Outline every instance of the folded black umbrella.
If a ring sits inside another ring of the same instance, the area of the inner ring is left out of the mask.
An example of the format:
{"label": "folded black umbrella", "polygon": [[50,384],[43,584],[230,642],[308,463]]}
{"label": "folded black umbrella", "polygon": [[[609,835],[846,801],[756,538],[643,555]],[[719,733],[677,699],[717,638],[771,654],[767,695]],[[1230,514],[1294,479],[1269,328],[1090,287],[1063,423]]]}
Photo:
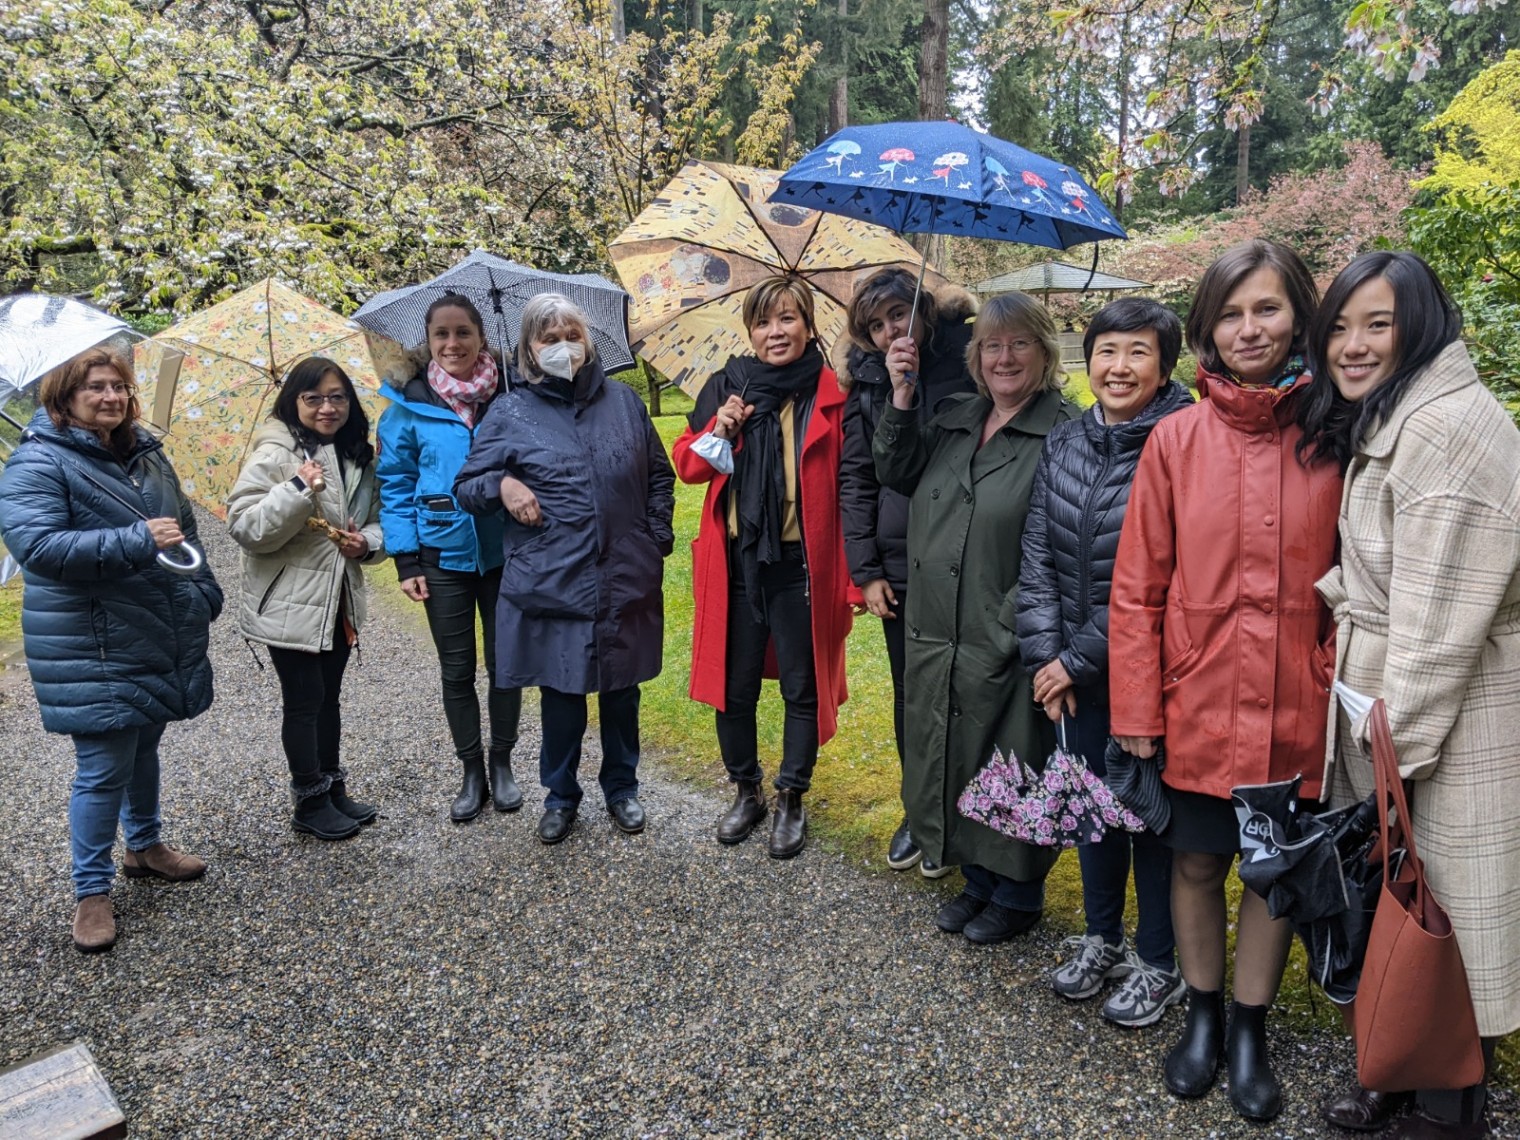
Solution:
{"label": "folded black umbrella", "polygon": [[1147,829],[1156,835],[1164,832],[1171,823],[1171,809],[1162,784],[1161,773],[1164,767],[1164,743],[1157,741],[1155,757],[1143,760],[1121,749],[1111,736],[1105,751],[1106,782],[1119,801],[1143,821]]}
{"label": "folded black umbrella", "polygon": [[1301,811],[1298,795],[1301,777],[1291,781],[1233,789],[1233,800],[1241,834],[1240,878],[1244,884],[1266,900],[1271,917],[1288,919],[1305,944],[1311,975],[1333,1001],[1343,1004],[1354,998],[1384,868],[1382,858],[1373,856],[1378,837],[1375,795],[1349,807],[1317,814]]}

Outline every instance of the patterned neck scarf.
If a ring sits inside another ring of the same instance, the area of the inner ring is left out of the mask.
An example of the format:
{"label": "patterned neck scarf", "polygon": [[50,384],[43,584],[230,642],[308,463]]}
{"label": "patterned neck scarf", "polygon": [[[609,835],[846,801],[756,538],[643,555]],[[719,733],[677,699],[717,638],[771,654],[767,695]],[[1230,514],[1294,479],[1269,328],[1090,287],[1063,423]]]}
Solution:
{"label": "patterned neck scarf", "polygon": [[1223,373],[1224,377],[1240,387],[1251,390],[1272,390],[1275,398],[1279,398],[1294,387],[1300,375],[1307,371],[1307,365],[1303,356],[1295,354],[1290,356],[1272,379],[1261,383],[1245,383],[1238,375],[1227,369]]}
{"label": "patterned neck scarf", "polygon": [[475,425],[479,407],[489,401],[496,391],[499,377],[498,367],[490,355],[483,351],[479,355],[469,379],[460,380],[445,370],[435,361],[430,361],[427,368],[427,378],[430,388],[472,429]]}

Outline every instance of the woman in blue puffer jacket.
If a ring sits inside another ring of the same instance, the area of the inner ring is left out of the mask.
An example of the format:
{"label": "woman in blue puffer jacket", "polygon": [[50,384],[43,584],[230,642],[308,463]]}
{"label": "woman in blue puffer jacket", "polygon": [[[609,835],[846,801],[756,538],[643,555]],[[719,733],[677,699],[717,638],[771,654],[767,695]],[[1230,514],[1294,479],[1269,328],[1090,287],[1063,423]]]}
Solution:
{"label": "woman in blue puffer jacket", "polygon": [[[377,431],[381,526],[406,596],[424,605],[441,667],[444,713],[463,773],[462,787],[451,808],[451,820],[461,824],[477,817],[488,796],[485,760],[490,760],[490,794],[498,811],[515,811],[523,802],[511,768],[511,752],[517,740],[521,690],[497,688],[495,608],[502,575],[504,512],[478,517],[466,513],[454,499],[454,483],[488,407],[506,389],[505,375],[487,349],[481,314],[469,299],[450,293],[433,302],[426,314],[428,366],[400,392],[386,386],[381,393],[392,402],[381,415]],[[482,632],[488,679],[489,752],[484,745],[477,689],[477,611]]]}
{"label": "woman in blue puffer jacket", "polygon": [[[1052,720],[1067,725],[1067,743],[1100,778],[1106,775],[1105,750],[1109,740],[1108,667],[1108,612],[1115,557],[1138,461],[1156,423],[1193,402],[1188,390],[1169,378],[1179,356],[1183,332],[1176,314],[1152,300],[1126,299],[1109,303],[1094,316],[1082,343],[1096,405],[1080,419],[1056,426],[1047,437],[1036,473],[1024,534],[1016,626],[1023,665],[1034,677],[1034,695]],[[1073,1001],[1091,998],[1112,978],[1125,979],[1101,1010],[1107,1020],[1131,1028],[1154,1024],[1186,991],[1176,965],[1170,905],[1171,853],[1153,834],[1112,831],[1098,843],[1078,846],[1087,932],[1072,939],[1073,955],[1051,975],[1056,992]],[[1128,949],[1123,933],[1123,912],[1132,861],[1139,909],[1135,949]]]}
{"label": "woman in blue puffer jacket", "polygon": [[112,856],[119,817],[127,840],[123,867],[127,876],[182,881],[201,877],[207,864],[161,842],[159,743],[168,722],[196,717],[212,704],[212,669],[208,658],[209,626],[222,610],[223,595],[208,565],[184,576],[158,564],[159,552],[199,542],[193,514],[160,443],[136,423],[140,412],[129,367],[116,353],[94,348],[47,375],[38,393],[41,405],[0,477],[0,534],[26,575],[22,615],[25,654],[46,730],[73,736],[77,761],[68,814],[76,905],[73,938],[81,952],[107,951],[117,938],[109,891],[116,871]]}

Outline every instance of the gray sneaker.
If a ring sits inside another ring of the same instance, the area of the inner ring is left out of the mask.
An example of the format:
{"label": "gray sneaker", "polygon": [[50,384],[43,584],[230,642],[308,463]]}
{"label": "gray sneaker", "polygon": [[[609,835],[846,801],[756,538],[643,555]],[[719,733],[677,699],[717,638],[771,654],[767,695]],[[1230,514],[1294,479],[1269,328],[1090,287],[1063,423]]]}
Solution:
{"label": "gray sneaker", "polygon": [[1129,956],[1130,971],[1125,981],[1107,1001],[1102,1010],[1102,1016],[1113,1023],[1130,1028],[1149,1026],[1159,1020],[1168,1007],[1181,1001],[1187,993],[1187,987],[1178,970],[1165,971],[1146,963],[1131,952]]}
{"label": "gray sneaker", "polygon": [[1064,945],[1075,948],[1076,953],[1052,974],[1052,986],[1058,994],[1072,1000],[1088,999],[1100,990],[1105,980],[1124,976],[1130,972],[1131,965],[1123,939],[1118,946],[1106,944],[1098,935],[1084,935],[1066,938]]}

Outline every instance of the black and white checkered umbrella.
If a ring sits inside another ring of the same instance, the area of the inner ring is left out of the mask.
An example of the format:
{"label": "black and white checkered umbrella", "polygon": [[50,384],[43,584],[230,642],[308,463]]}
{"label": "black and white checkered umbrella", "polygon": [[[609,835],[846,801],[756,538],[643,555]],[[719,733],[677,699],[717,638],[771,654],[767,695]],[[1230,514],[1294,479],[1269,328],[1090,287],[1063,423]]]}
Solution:
{"label": "black and white checkered umbrella", "polygon": [[356,322],[412,349],[426,341],[425,313],[434,300],[452,292],[470,298],[485,319],[487,341],[509,358],[515,353],[522,310],[528,300],[539,293],[558,292],[570,298],[587,313],[592,340],[606,372],[611,373],[632,367],[635,359],[628,342],[629,294],[598,274],[558,274],[522,265],[478,249],[455,266],[425,283],[391,290],[373,297],[353,315]]}

